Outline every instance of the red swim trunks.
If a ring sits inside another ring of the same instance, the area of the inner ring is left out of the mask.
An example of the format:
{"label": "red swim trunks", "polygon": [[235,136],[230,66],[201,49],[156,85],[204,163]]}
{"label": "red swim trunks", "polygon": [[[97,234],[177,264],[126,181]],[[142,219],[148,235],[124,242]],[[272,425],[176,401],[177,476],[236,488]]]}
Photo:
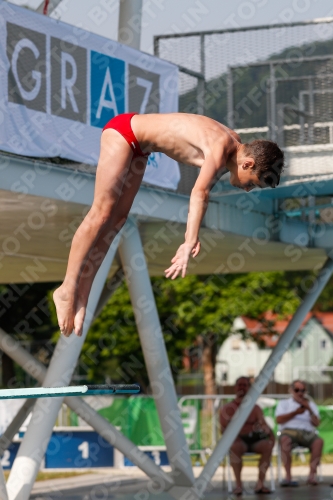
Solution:
{"label": "red swim trunks", "polygon": [[131,125],[131,118],[138,113],[126,113],[118,115],[113,118],[104,126],[103,130],[110,128],[115,130],[123,136],[130,146],[133,152],[133,158],[139,157],[143,157],[148,158],[150,153],[143,153],[139,144],[133,132]]}

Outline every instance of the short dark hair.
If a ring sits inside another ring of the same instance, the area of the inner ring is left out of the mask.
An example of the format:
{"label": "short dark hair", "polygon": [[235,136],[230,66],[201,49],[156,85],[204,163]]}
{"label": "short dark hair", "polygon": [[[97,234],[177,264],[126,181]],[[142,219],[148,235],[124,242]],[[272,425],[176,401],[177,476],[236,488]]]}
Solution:
{"label": "short dark hair", "polygon": [[245,379],[251,387],[251,382],[250,377],[246,376],[241,376],[237,378],[235,382],[235,385],[237,385],[237,384],[240,380]]}
{"label": "short dark hair", "polygon": [[244,153],[254,159],[255,163],[253,171],[255,172],[260,180],[264,181],[266,185],[275,188],[280,183],[280,176],[284,166],[284,153],[275,142],[268,140],[255,140],[250,143],[245,143]]}
{"label": "short dark hair", "polygon": [[295,379],[293,382],[292,380],[291,387],[293,391],[295,388],[295,384],[297,383],[302,384],[305,389],[306,390],[307,390],[307,386],[306,382],[300,379]]}

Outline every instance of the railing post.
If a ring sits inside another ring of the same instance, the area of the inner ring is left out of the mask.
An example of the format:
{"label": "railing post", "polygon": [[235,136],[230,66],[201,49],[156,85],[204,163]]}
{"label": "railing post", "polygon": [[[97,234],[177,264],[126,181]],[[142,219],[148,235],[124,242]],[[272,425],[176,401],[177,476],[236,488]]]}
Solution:
{"label": "railing post", "polygon": [[271,63],[270,66],[270,125],[270,139],[275,142],[276,140],[276,125],[277,127],[276,118],[276,89],[275,68],[274,63]]}
{"label": "railing post", "polygon": [[233,81],[232,68],[230,67],[228,68],[227,79],[227,119],[228,127],[233,130],[235,126],[234,121],[234,112],[233,91]]}
{"label": "railing post", "polygon": [[197,88],[197,113],[201,115],[205,115],[205,45],[204,47],[205,38],[203,34],[200,37],[200,72],[204,78],[198,79]]}

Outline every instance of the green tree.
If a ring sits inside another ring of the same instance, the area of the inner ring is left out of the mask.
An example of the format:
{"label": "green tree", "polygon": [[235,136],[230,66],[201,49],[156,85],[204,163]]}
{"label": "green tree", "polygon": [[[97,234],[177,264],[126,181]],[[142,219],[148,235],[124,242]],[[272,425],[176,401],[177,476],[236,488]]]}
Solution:
{"label": "green tree", "polygon": [[[217,349],[229,334],[234,320],[237,316],[242,315],[257,317],[268,309],[273,310],[281,315],[291,314],[298,305],[300,300],[295,289],[291,285],[290,280],[282,273],[250,273],[248,274],[220,276],[214,275],[207,277],[190,276],[184,280],[172,281],[162,279],[160,285],[162,292],[157,300],[158,307],[161,320],[164,325],[168,322],[168,314],[171,307],[175,332],[171,339],[177,338],[177,343],[173,342],[173,349],[183,348],[196,341],[202,346],[202,367],[204,376],[205,394],[212,394],[216,392],[214,371]],[[181,333],[181,342],[178,341],[178,333]],[[180,352],[176,358],[180,359]],[[166,321],[162,321],[166,316]]]}
{"label": "green tree", "polygon": [[[205,362],[203,368],[208,394],[215,391],[214,370],[216,350],[229,333],[234,319],[239,315],[247,315],[255,317],[270,309],[282,315],[293,313],[300,300],[288,277],[283,273],[250,273],[245,275],[209,276],[191,276],[173,281],[162,278],[152,278],[152,284],[170,362],[175,378],[182,367],[183,353],[185,348],[198,341],[201,343]],[[85,373],[88,379],[97,382],[103,382],[107,376],[114,381],[125,381],[136,380],[147,389],[148,381],[134,317],[126,284],[124,283],[114,294],[91,328],[84,345],[80,361],[81,374]]]}
{"label": "green tree", "polygon": [[[47,363],[52,355],[53,346],[50,340],[55,330],[54,322],[51,318],[48,296],[49,290],[54,287],[54,283],[35,283],[33,284],[18,284],[2,285],[0,288],[0,327],[7,333],[14,336],[19,341],[34,355],[41,361]],[[22,369],[16,365],[10,357],[3,353],[2,356],[2,385],[5,387],[13,387],[19,385],[24,385],[26,380],[26,375]]]}
{"label": "green tree", "polygon": [[333,277],[331,277],[331,278],[321,294],[314,307],[314,310],[316,310],[324,312],[333,312]]}
{"label": "green tree", "polygon": [[[175,379],[183,367],[183,355],[185,349],[195,344],[201,347],[206,394],[216,392],[214,370],[217,349],[229,334],[234,320],[237,316],[242,315],[257,318],[268,310],[274,311],[280,318],[294,313],[313,280],[314,274],[308,272],[287,272],[253,273],[232,275],[188,276],[184,279],[170,280],[163,278],[152,278],[152,285],[170,363]],[[144,391],[149,391],[149,383],[127,286],[124,282],[115,292],[102,312],[91,327],[83,347],[76,374],[98,384],[110,379],[115,382],[129,382],[136,381],[142,385]],[[333,280],[331,280],[321,298],[317,301],[316,308],[320,310],[328,310],[333,290]],[[53,321],[56,325],[55,311],[53,307]],[[273,332],[275,325],[270,325]]]}

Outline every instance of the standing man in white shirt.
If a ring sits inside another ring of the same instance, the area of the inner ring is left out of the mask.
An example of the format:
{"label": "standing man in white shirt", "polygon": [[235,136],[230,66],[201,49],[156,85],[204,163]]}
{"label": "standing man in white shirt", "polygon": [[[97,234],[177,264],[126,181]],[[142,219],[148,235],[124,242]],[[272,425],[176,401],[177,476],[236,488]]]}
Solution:
{"label": "standing man in white shirt", "polygon": [[311,485],[317,485],[316,472],[320,461],[323,445],[323,441],[317,434],[316,429],[320,423],[319,413],[316,405],[306,397],[306,384],[300,380],[295,380],[290,387],[291,397],[278,403],[275,414],[277,423],[279,424],[281,433],[280,442],[282,459],[286,473],[286,477],[280,486],[298,486],[297,481],[292,481],[291,472],[291,451],[293,447],[300,446],[309,448],[311,452],[310,467],[309,477],[307,483]]}

